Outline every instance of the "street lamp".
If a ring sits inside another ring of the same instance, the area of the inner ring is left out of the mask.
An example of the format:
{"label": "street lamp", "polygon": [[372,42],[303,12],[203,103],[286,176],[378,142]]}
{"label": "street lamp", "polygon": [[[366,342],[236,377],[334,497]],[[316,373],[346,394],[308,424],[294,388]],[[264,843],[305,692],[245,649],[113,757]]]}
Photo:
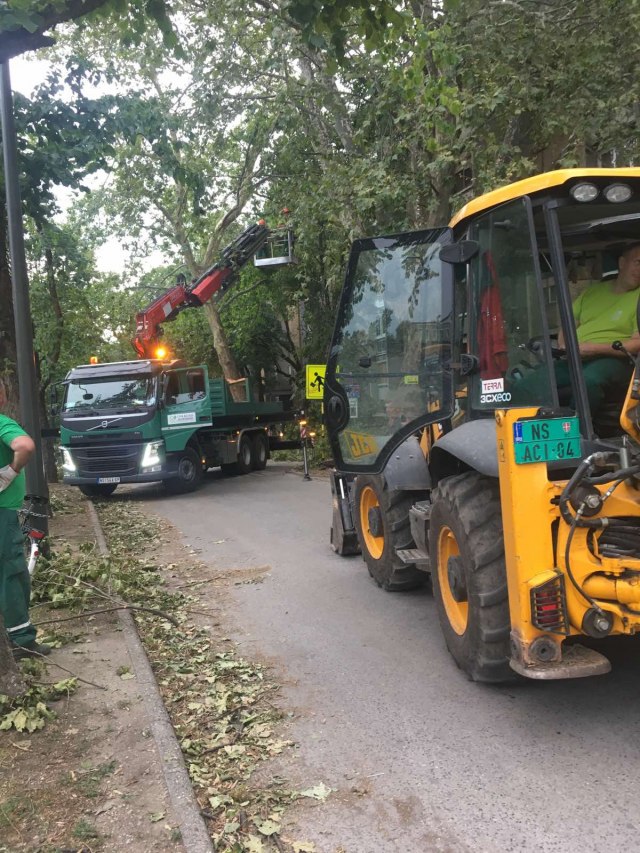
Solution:
{"label": "street lamp", "polygon": [[[48,504],[48,487],[44,472],[32,327],[27,269],[26,262],[17,158],[17,148],[9,65],[9,59],[4,59],[0,64],[0,115],[2,135],[8,230],[11,261],[11,272],[14,318],[16,337],[16,355],[20,405],[20,417],[22,425],[36,445],[35,459],[26,466],[26,489],[42,507]],[[47,512],[40,512],[36,526],[44,532],[48,532]]]}

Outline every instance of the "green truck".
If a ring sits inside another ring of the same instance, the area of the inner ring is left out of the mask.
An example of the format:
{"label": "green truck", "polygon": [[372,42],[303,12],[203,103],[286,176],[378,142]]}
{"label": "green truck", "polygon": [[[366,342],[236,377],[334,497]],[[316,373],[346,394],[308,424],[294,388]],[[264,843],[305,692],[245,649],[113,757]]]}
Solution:
{"label": "green truck", "polygon": [[170,492],[189,492],[199,485],[206,469],[219,466],[226,471],[244,474],[264,468],[272,450],[299,445],[281,439],[279,425],[296,419],[295,411],[288,410],[279,402],[260,402],[253,399],[249,381],[242,379],[233,399],[228,383],[222,378],[209,379],[206,365],[186,366],[182,361],[165,362],[158,359],[140,359],[123,362],[81,365],[70,370],[64,381],[65,391],[60,411],[60,436],[64,482],[79,487],[83,493],[91,497],[111,495],[119,484],[161,481]]}
{"label": "green truck", "polygon": [[206,366],[165,360],[166,347],[162,345],[163,325],[185,310],[197,308],[226,291],[237,279],[239,270],[253,258],[255,265],[273,268],[294,263],[292,234],[288,228],[271,231],[263,220],[251,225],[222,251],[218,260],[198,278],[188,284],[182,277],[136,314],[136,333],[132,344],[140,360],[82,365],[71,369],[64,380],[65,394],[59,411],[63,482],[77,486],[90,497],[111,495],[119,484],[161,481],[170,491],[183,492],[197,488],[206,469],[217,466],[243,474],[266,467],[271,450],[302,446],[299,441],[281,441],[278,426],[297,417],[280,403],[254,401],[248,379],[234,380],[234,394],[224,378],[209,379]]}

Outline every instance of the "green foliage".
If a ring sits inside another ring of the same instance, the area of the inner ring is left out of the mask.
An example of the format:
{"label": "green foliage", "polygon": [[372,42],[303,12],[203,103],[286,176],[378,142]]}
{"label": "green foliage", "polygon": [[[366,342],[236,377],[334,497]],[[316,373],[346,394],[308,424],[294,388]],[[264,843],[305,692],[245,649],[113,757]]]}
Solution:
{"label": "green foliage", "polygon": [[[56,701],[73,693],[77,686],[77,680],[73,678],[68,678],[52,684],[32,684],[25,694],[13,700],[0,694],[0,732],[13,729],[19,732],[31,733],[44,727],[46,722],[56,718],[55,712],[49,708],[47,703]],[[44,668],[40,665],[40,672]]]}
{"label": "green foliage", "polygon": [[[144,29],[137,4],[126,4],[122,25],[115,27],[107,8],[64,40],[56,51],[67,70],[54,77],[33,104],[19,106],[25,144],[26,196],[40,241],[51,239],[51,190],[54,180],[79,187],[85,173],[107,166],[111,179],[84,201],[82,227],[74,256],[78,271],[74,284],[64,282],[62,263],[58,266],[67,317],[57,368],[52,343],[59,334],[59,320],[43,313],[49,297],[43,271],[34,289],[44,375],[58,375],[93,338],[104,351],[125,353],[134,312],[147,302],[147,285],[161,289],[161,275],[138,277],[142,289],[128,293],[90,270],[89,253],[106,232],[117,235],[142,258],[155,246],[185,265],[188,279],[207,267],[245,219],[263,216],[277,224],[283,205],[292,211],[298,266],[271,276],[263,286],[257,273],[245,268],[239,284],[219,303],[233,356],[256,376],[325,359],[350,244],[354,237],[445,224],[454,209],[481,192],[540,170],[589,162],[635,162],[639,153],[634,50],[617,50],[621,32],[632,45],[640,34],[640,5],[620,0],[566,0],[550,5],[527,0],[490,4],[475,0],[399,4],[303,0],[271,5],[239,3],[196,5],[178,0],[171,6],[182,50],[167,50],[165,29]],[[187,311],[165,329],[174,353],[221,371],[202,311]],[[116,93],[92,101],[84,95],[85,81],[105,80]],[[74,319],[85,298],[91,307],[88,335]],[[56,87],[66,77],[74,97],[66,105]],[[294,326],[302,318],[303,346],[298,348]]]}
{"label": "green foliage", "polygon": [[81,818],[77,822],[73,828],[72,835],[76,838],[82,841],[94,841],[101,838],[100,833],[95,826],[85,819]]}
{"label": "green foliage", "polygon": [[51,45],[54,40],[49,34],[60,24],[78,19],[78,26],[95,26],[102,23],[111,28],[123,42],[131,46],[137,46],[149,31],[156,28],[161,35],[165,48],[180,54],[180,47],[168,14],[165,0],[84,0],[83,4],[70,0],[6,0],[0,7],[0,58],[15,56],[23,52]]}

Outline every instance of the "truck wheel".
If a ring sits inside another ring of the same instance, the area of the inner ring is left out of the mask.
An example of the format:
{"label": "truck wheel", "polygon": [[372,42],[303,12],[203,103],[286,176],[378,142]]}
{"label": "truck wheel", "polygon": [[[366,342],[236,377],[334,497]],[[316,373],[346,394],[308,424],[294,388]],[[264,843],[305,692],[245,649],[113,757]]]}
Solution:
{"label": "truck wheel", "polygon": [[254,470],[263,470],[266,468],[268,457],[268,441],[266,436],[263,432],[258,432],[253,437],[253,466]]}
{"label": "truck wheel", "polygon": [[247,435],[243,435],[240,442],[237,464],[236,462],[237,468],[239,474],[248,474],[254,469],[254,459],[253,444],[250,437]]}
{"label": "truck wheel", "polygon": [[405,564],[396,556],[396,550],[415,547],[410,531],[409,508],[422,497],[421,493],[387,489],[381,477],[363,474],[357,477],[355,491],[355,522],[362,553],[370,574],[379,586],[388,591],[397,591],[413,589],[423,585],[425,581],[425,575],[414,567]]}
{"label": "truck wheel", "polygon": [[195,490],[201,483],[203,476],[203,467],[199,456],[194,449],[187,447],[178,458],[177,463],[177,477],[163,481],[166,489],[172,493],[185,493]]}
{"label": "truck wheel", "polygon": [[106,498],[113,494],[117,488],[117,484],[86,484],[79,486],[81,492],[86,496],[90,498],[101,497]]}
{"label": "truck wheel", "polygon": [[432,494],[433,506],[430,519],[429,548],[431,556],[433,588],[440,622],[448,648],[457,664],[471,680],[496,683],[514,680],[515,676],[509,666],[510,650],[510,621],[502,522],[498,481],[472,472],[445,478]]}

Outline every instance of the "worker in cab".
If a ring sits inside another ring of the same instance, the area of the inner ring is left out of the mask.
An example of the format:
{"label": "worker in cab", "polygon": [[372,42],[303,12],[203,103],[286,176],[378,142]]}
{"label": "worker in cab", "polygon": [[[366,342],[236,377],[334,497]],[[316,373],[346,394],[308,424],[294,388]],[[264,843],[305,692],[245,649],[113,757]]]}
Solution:
{"label": "worker in cab", "polygon": [[[614,341],[620,341],[628,353],[635,356],[640,352],[640,335],[637,324],[637,308],[640,291],[640,242],[625,246],[618,259],[618,273],[615,278],[591,283],[574,301],[573,310],[586,387],[592,415],[599,410],[606,398],[624,397],[631,377],[632,367],[624,351],[613,350],[612,345]],[[555,362],[556,381],[560,389],[570,385],[569,363],[563,359]],[[564,348],[564,337],[561,330],[558,339],[558,348]]]}

